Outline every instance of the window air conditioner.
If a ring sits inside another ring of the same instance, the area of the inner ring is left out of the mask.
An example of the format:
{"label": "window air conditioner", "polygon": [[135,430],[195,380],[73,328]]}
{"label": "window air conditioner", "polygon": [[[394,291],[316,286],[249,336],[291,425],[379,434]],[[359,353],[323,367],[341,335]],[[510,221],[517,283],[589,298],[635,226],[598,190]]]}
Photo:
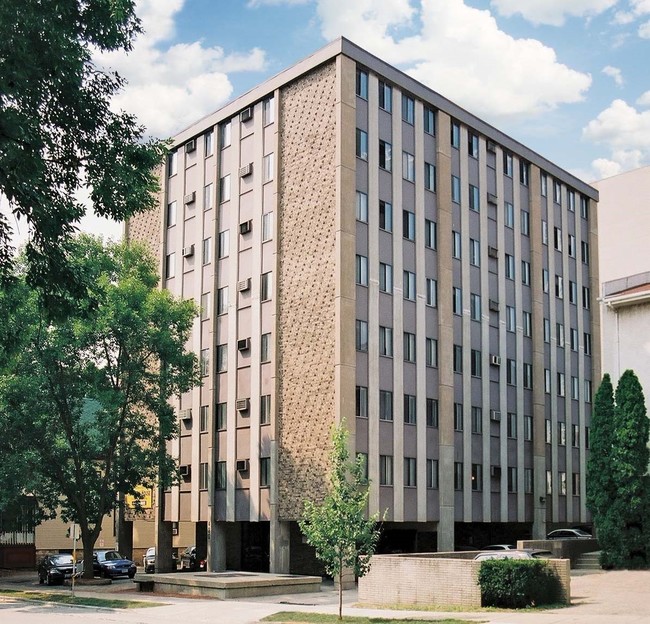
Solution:
{"label": "window air conditioner", "polygon": [[253,117],[253,107],[249,107],[241,111],[240,116],[240,121],[242,122],[246,122],[252,119]]}
{"label": "window air conditioner", "polygon": [[192,410],[190,409],[184,409],[179,411],[179,416],[181,420],[186,421],[191,420],[192,416]]}
{"label": "window air conditioner", "polygon": [[251,285],[251,280],[252,279],[248,278],[237,282],[237,291],[242,292],[249,290]]}
{"label": "window air conditioner", "polygon": [[499,302],[496,300],[490,299],[489,302],[489,310],[492,311],[498,312],[499,310]]}
{"label": "window air conditioner", "polygon": [[196,194],[194,191],[184,196],[184,204],[190,204],[195,202]]}
{"label": "window air conditioner", "polygon": [[236,402],[236,410],[241,412],[244,411],[248,411],[249,409],[249,400],[248,398],[244,398],[242,399],[238,399]]}
{"label": "window air conditioner", "polygon": [[250,233],[252,230],[252,220],[250,220],[240,223],[240,234],[244,235],[245,234]]}
{"label": "window air conditioner", "polygon": [[189,465],[180,465],[179,470],[180,476],[184,478],[185,479],[189,479],[191,475],[191,466]]}
{"label": "window air conditioner", "polygon": [[490,413],[490,420],[497,422],[501,421],[501,412],[497,410],[491,408]]}
{"label": "window air conditioner", "polygon": [[491,477],[495,477],[497,478],[501,476],[501,467],[497,465],[491,465],[490,470],[490,475]]}
{"label": "window air conditioner", "polygon": [[500,366],[501,364],[501,357],[498,355],[491,355],[490,364],[496,366]]}
{"label": "window air conditioner", "polygon": [[250,338],[245,338],[237,341],[237,347],[239,351],[243,351],[251,349],[250,348]]}
{"label": "window air conditioner", "polygon": [[249,163],[239,169],[239,175],[241,178],[246,177],[252,174],[253,170],[253,163]]}
{"label": "window air conditioner", "polygon": [[236,463],[236,468],[238,472],[247,472],[249,469],[249,461],[248,459],[244,459],[242,460],[237,460]]}
{"label": "window air conditioner", "polygon": [[194,244],[188,246],[183,248],[182,253],[183,257],[190,257],[194,255],[194,248],[195,250]]}
{"label": "window air conditioner", "polygon": [[196,149],[196,139],[192,139],[186,143],[185,146],[185,152],[187,153],[194,152]]}
{"label": "window air conditioner", "polygon": [[487,143],[487,151],[492,153],[496,153],[496,143],[492,141],[488,140]]}
{"label": "window air conditioner", "polygon": [[492,246],[488,246],[488,248],[487,252],[489,257],[494,258],[498,258],[498,248]]}
{"label": "window air conditioner", "polygon": [[487,199],[488,203],[497,205],[497,195],[492,193],[487,193]]}

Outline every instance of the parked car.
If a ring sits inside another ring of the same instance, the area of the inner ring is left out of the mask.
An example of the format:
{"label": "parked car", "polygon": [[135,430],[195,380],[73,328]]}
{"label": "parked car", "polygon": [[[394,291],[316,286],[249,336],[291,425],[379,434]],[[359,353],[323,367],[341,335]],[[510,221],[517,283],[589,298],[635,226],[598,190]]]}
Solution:
{"label": "parked car", "polygon": [[133,578],[136,572],[136,566],[134,562],[124,557],[118,552],[114,550],[99,550],[94,552],[93,557],[93,561],[94,575],[106,578],[114,578],[120,576],[126,576]]}
{"label": "parked car", "polygon": [[551,532],[547,534],[547,539],[579,539],[592,538],[592,535],[581,529],[576,529],[569,528],[565,529],[558,529]]}
{"label": "parked car", "polygon": [[72,578],[74,568],[72,555],[68,554],[53,554],[45,557],[40,561],[37,570],[40,585],[46,583],[48,586],[56,584],[63,584],[64,580]]}
{"label": "parked car", "polygon": [[196,546],[189,546],[182,552],[180,560],[181,566],[181,570],[202,571],[206,571],[206,562],[205,557],[198,556]]}
{"label": "parked car", "polygon": [[510,549],[511,550],[497,550],[478,553],[474,558],[474,560],[480,561],[496,559],[532,559],[533,557],[531,553],[526,551]]}
{"label": "parked car", "polygon": [[516,546],[511,544],[492,544],[494,545],[489,545],[482,548],[480,549],[483,551],[487,550],[491,551],[512,550],[516,549]]}
{"label": "parked car", "polygon": [[[143,557],[143,566],[145,573],[151,573],[155,572],[156,552],[156,547],[149,547]],[[177,570],[178,564],[178,557],[174,549],[172,553],[172,570]]]}

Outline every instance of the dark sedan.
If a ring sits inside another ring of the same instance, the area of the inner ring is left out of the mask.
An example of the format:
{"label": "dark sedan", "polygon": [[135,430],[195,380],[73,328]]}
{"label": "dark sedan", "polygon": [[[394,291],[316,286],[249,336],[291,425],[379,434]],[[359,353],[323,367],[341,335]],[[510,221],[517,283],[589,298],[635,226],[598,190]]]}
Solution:
{"label": "dark sedan", "polygon": [[136,566],[134,562],[124,557],[118,552],[114,550],[100,550],[93,553],[93,561],[94,575],[106,578],[114,578],[120,576],[126,576],[133,578],[136,572]]}
{"label": "dark sedan", "polygon": [[63,584],[64,581],[71,578],[73,573],[73,560],[72,555],[66,554],[55,554],[44,557],[40,562],[37,569],[39,582],[41,584],[46,583],[48,586],[56,584]]}

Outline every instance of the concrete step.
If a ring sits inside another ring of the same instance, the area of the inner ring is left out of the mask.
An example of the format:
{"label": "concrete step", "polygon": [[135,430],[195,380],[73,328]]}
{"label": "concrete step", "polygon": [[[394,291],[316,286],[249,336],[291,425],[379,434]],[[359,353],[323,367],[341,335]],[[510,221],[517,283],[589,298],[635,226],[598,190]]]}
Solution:
{"label": "concrete step", "polygon": [[585,553],[578,557],[575,563],[574,568],[580,570],[600,570],[600,564],[599,560],[600,556],[600,552],[598,550],[597,552]]}

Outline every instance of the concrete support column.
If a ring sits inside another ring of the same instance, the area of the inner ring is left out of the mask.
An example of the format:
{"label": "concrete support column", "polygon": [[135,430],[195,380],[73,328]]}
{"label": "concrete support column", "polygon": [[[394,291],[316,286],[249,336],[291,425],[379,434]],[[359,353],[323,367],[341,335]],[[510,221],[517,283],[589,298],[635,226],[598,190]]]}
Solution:
{"label": "concrete support column", "polygon": [[133,522],[124,519],[124,510],[121,504],[117,511],[116,536],[117,548],[123,556],[129,559],[133,559]]}
{"label": "concrete support column", "polygon": [[207,570],[213,572],[226,571],[226,526],[224,522],[213,522],[208,533],[207,546]]}
{"label": "concrete support column", "polygon": [[285,574],[290,573],[290,523],[276,520],[271,520],[270,525],[270,543],[269,547],[270,561],[270,573],[280,573]]}

